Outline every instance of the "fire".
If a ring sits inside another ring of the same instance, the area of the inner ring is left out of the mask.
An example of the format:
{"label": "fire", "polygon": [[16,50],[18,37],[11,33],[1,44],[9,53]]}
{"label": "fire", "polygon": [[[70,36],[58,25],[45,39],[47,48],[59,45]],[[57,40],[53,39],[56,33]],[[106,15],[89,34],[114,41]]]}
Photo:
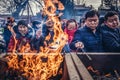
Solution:
{"label": "fire", "polygon": [[17,41],[15,37],[16,37],[16,35],[12,27],[10,26],[8,26],[8,28],[11,32],[14,39],[15,45],[14,43],[14,47],[12,53],[15,53],[16,51],[16,49]]}
{"label": "fire", "polygon": [[43,80],[41,79],[47,80],[52,76],[56,76],[58,72],[59,68],[60,65],[63,59],[61,55],[59,54],[55,54],[53,53],[49,54],[45,54],[43,53],[35,55],[36,54],[31,53],[31,55],[29,52],[28,54],[24,54],[20,55],[16,54],[10,54],[12,55],[5,57],[9,60],[8,64],[9,66],[8,70],[11,70],[12,68],[13,72],[17,71],[19,72],[18,75],[21,75],[19,76],[24,77],[29,80]]}
{"label": "fire", "polygon": [[93,72],[94,73],[98,75],[100,75],[100,72],[98,70],[94,70],[92,66],[88,66],[87,68],[88,70]]}
{"label": "fire", "polygon": [[[62,4],[59,0],[44,0],[45,4],[44,12],[45,12],[48,17],[48,21],[53,21],[54,23],[53,28],[54,26],[54,37],[53,38],[54,42],[50,44],[49,43],[49,47],[54,48],[54,52],[53,49],[49,49],[49,51],[47,46],[46,50],[42,50],[44,51],[47,51],[47,53],[51,52],[60,53],[65,44],[66,44],[67,38],[68,37],[67,34],[64,33],[61,27],[61,23],[59,19],[59,16],[57,16],[56,17],[55,12],[57,9],[56,7],[58,7],[58,10],[64,10],[64,6]],[[49,34],[46,38],[46,40],[49,40],[50,36]],[[55,4],[58,4],[58,6],[55,6]]]}
{"label": "fire", "polygon": [[[61,23],[59,19],[59,16],[55,15],[55,13],[57,9],[55,4],[58,4],[58,10],[63,10],[64,8],[64,7],[60,1],[56,0],[44,0],[45,8],[44,6],[44,11],[47,16],[48,16],[48,20],[52,20],[54,23],[53,28],[54,26],[54,33],[53,42],[47,46],[45,47],[43,47],[39,48],[43,51],[37,54],[36,55],[36,51],[32,51],[30,50],[30,46],[29,44],[25,44],[27,45],[21,47],[20,52],[23,54],[10,54],[7,56],[5,57],[7,58],[9,62],[8,63],[8,71],[11,70],[17,74],[18,75],[25,78],[25,79],[30,80],[49,80],[52,76],[56,76],[60,71],[61,74],[62,68],[61,70],[60,66],[63,61],[63,56],[61,54],[62,49],[66,43],[67,41],[67,36],[63,31],[61,27]],[[49,34],[46,38],[46,40],[50,39],[50,35]],[[26,53],[26,52],[30,52],[31,53]]]}
{"label": "fire", "polygon": [[22,53],[27,53],[30,52],[28,53],[37,52],[35,51],[29,50],[31,49],[29,43],[28,43],[25,45],[21,46],[21,48],[19,52]]}

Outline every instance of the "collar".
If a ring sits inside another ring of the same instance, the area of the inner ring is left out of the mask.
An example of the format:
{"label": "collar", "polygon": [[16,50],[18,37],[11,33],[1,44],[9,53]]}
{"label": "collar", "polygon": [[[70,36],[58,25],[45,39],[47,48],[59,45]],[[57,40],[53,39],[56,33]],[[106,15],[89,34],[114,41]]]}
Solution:
{"label": "collar", "polygon": [[[93,32],[93,29],[89,28],[90,27],[85,26],[85,29],[91,32]],[[97,31],[97,28],[96,29]]]}
{"label": "collar", "polygon": [[115,30],[116,32],[117,28],[114,29],[109,27],[106,25],[103,27],[103,29],[114,32]]}

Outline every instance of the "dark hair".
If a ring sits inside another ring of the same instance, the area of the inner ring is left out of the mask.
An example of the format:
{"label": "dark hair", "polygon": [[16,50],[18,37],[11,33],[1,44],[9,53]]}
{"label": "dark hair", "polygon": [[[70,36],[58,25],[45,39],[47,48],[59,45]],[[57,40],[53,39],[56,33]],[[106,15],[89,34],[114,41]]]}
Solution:
{"label": "dark hair", "polygon": [[105,20],[104,17],[100,17],[99,20],[99,25],[103,24]]}
{"label": "dark hair", "polygon": [[33,21],[32,24],[34,26],[38,24],[41,24],[41,22],[37,21]]}
{"label": "dark hair", "polygon": [[77,27],[77,23],[75,19],[71,19],[67,21],[66,23],[66,27],[70,24],[68,23],[75,22],[76,27]]}
{"label": "dark hair", "polygon": [[17,25],[17,26],[22,25],[26,26],[27,28],[28,26],[28,25],[26,21],[24,20],[20,20]]}
{"label": "dark hair", "polygon": [[87,19],[89,17],[94,17],[96,14],[99,18],[99,15],[97,11],[95,10],[92,10],[88,11],[85,15],[85,19]]}
{"label": "dark hair", "polygon": [[80,23],[85,23],[85,18],[81,18],[79,22]]}
{"label": "dark hair", "polygon": [[13,17],[7,17],[7,19],[8,23],[12,23],[16,21],[15,20]]}
{"label": "dark hair", "polygon": [[113,17],[111,16],[118,15],[119,16],[117,12],[113,11],[110,11],[106,13],[104,18],[106,22],[108,18],[109,17]]}

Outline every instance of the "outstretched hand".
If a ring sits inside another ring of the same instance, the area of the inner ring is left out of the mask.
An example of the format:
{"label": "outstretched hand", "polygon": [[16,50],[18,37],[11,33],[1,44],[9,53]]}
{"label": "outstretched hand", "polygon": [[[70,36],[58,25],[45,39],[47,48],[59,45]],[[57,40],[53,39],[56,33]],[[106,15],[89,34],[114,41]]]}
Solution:
{"label": "outstretched hand", "polygon": [[77,48],[82,48],[80,49],[84,48],[84,44],[82,42],[78,42],[76,43],[75,44],[76,49]]}

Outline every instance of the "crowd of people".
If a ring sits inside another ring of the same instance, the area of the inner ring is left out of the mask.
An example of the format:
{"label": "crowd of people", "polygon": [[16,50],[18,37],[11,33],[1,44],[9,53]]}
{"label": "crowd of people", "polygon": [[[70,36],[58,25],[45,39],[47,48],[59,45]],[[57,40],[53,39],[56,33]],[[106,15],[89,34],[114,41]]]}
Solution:
{"label": "crowd of people", "polygon": [[[75,50],[82,52],[80,51],[91,52],[120,52],[120,33],[119,20],[119,16],[117,12],[113,11],[111,11],[106,14],[105,14],[104,18],[100,19],[99,16],[98,12],[95,10],[91,10],[86,13],[84,18],[82,20],[81,19],[79,24],[78,24],[75,19],[68,19],[70,20],[65,19],[61,19],[61,23],[62,25],[61,27],[64,32],[68,34],[68,40],[67,49],[65,46],[64,51],[68,52],[77,51]],[[31,45],[31,50],[37,50],[37,52],[40,52],[40,46],[45,46],[45,41],[49,44],[54,41],[53,40],[54,32],[53,28],[54,22],[50,20],[43,23],[39,21],[32,21],[32,24],[29,26],[25,20],[21,20],[16,23],[14,19],[15,18],[9,17],[7,19],[7,23],[3,25],[4,24],[1,24],[0,33],[0,52],[11,52],[15,43],[13,36],[16,36],[17,41],[18,39],[16,51],[20,52],[19,51],[20,47],[25,44],[28,43]],[[49,33],[51,36],[50,40],[48,41],[44,40]]]}
{"label": "crowd of people", "polygon": [[[119,17],[118,13],[114,11],[110,11],[106,13],[104,17],[100,18],[98,12],[95,10],[91,10],[86,13],[83,19],[81,19],[79,25],[75,19],[60,19],[62,27],[61,25],[61,27],[64,32],[68,35],[68,42],[66,42],[65,46],[64,46],[62,51],[67,53],[74,52],[98,52],[114,52],[119,53],[120,51],[120,32]],[[14,50],[16,50],[16,52],[20,52],[21,47],[27,44],[28,42],[29,46],[30,44],[31,50],[35,50],[38,52],[36,53],[41,52],[40,47],[44,47],[47,46],[53,42],[54,32],[54,26],[53,28],[54,22],[51,20],[45,21],[47,22],[33,21],[32,20],[31,25],[27,25],[29,24],[24,20],[21,20],[16,23],[14,18],[10,17],[7,18],[7,23],[3,24],[1,24],[0,31],[0,53],[6,53],[11,52]],[[92,57],[95,61],[99,59],[100,58],[101,59],[103,60],[107,57],[102,57],[98,56],[100,57]],[[50,36],[50,38],[46,40],[46,38],[49,34]],[[16,44],[16,49],[14,49],[14,45]],[[102,63],[104,63],[108,61],[103,61]],[[16,42],[15,39],[17,40],[17,43],[14,42]],[[102,60],[98,60],[100,61],[101,64],[101,61]],[[113,59],[114,57],[110,58]]]}

